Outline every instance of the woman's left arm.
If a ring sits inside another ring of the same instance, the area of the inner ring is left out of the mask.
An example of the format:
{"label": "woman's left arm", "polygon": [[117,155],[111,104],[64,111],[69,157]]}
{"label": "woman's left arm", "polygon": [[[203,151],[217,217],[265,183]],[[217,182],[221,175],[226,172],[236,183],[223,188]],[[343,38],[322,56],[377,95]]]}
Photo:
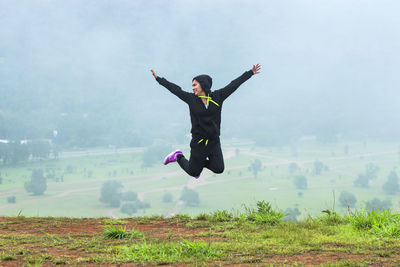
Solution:
{"label": "woman's left arm", "polygon": [[242,84],[249,79],[252,75],[260,73],[261,65],[259,64],[255,64],[257,65],[253,65],[252,69],[243,73],[243,74],[234,80],[229,83],[228,85],[221,89],[215,91],[215,93],[218,93],[223,101],[228,97]]}

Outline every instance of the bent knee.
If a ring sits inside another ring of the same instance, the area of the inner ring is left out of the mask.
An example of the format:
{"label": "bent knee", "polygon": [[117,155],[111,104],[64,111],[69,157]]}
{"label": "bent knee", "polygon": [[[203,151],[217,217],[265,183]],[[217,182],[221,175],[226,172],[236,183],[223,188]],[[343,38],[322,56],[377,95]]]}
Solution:
{"label": "bent knee", "polygon": [[221,167],[214,170],[214,173],[220,174],[224,172],[224,166]]}
{"label": "bent knee", "polygon": [[190,170],[190,172],[188,174],[191,176],[196,177],[200,175],[202,171],[203,170]]}

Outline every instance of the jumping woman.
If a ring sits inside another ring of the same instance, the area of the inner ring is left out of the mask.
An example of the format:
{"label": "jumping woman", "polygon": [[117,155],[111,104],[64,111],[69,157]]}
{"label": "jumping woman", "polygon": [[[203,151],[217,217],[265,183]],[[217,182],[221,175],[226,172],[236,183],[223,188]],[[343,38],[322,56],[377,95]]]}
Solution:
{"label": "jumping woman", "polygon": [[185,158],[181,150],[176,150],[168,155],[164,160],[164,165],[168,164],[172,162],[177,162],[184,171],[192,177],[199,178],[204,167],[209,169],[215,173],[222,173],[224,170],[224,161],[219,138],[220,134],[221,113],[223,102],[243,83],[253,75],[259,73],[261,66],[257,64],[250,70],[245,72],[226,86],[218,90],[211,91],[212,79],[209,75],[200,75],[193,78],[192,83],[192,87],[193,93],[185,92],[178,86],[160,77],[152,69],[151,72],[158,83],[166,88],[186,103],[189,107],[192,127],[191,129],[192,139],[190,143],[191,151],[189,161]]}

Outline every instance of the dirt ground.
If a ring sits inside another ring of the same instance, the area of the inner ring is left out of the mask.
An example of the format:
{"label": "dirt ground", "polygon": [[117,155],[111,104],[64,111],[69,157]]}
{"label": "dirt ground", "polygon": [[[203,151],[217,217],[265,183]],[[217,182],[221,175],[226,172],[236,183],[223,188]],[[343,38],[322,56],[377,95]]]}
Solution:
{"label": "dirt ground", "polygon": [[[92,238],[102,236],[107,218],[74,219],[70,218],[50,218],[0,217],[0,236],[3,243],[0,248],[0,266],[51,266],[55,265],[78,266],[144,266],[140,263],[113,264],[105,262],[80,262],[79,259],[97,256],[97,253],[88,253],[85,247],[85,243]],[[332,251],[309,251],[295,255],[255,255],[249,256],[237,254],[233,256],[234,261],[227,262],[221,261],[207,263],[207,265],[232,265],[243,266],[266,265],[280,266],[295,265],[315,266],[323,264],[344,264],[348,262],[365,262],[366,255]],[[209,228],[187,228],[183,224],[168,220],[158,220],[144,221],[133,217],[133,219],[124,219],[126,229],[135,229],[145,234],[147,238],[156,238],[168,241],[181,239],[200,240],[206,242],[219,241],[220,236],[196,236],[196,234],[209,231]],[[373,266],[398,266],[400,260],[390,254],[379,257],[375,254],[369,258],[366,265]],[[104,247],[119,243],[119,240],[108,240]],[[51,238],[55,240],[54,244],[48,245]],[[82,242],[81,246],[71,245],[77,242]],[[34,259],[43,258],[39,263]],[[13,252],[14,257],[6,256]],[[192,265],[188,264],[178,264],[179,266]],[[65,242],[55,242],[59,239]],[[74,241],[68,242],[68,238]]]}

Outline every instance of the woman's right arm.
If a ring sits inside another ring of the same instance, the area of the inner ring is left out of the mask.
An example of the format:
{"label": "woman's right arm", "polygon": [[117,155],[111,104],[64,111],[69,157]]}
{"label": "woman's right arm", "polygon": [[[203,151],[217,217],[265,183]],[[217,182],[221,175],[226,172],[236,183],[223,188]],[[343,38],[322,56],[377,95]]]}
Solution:
{"label": "woman's right arm", "polygon": [[178,97],[182,100],[187,103],[188,101],[188,99],[191,94],[188,92],[182,90],[179,86],[175,84],[170,82],[164,78],[160,77],[151,69],[152,74],[159,84],[165,87],[166,88],[172,93]]}

